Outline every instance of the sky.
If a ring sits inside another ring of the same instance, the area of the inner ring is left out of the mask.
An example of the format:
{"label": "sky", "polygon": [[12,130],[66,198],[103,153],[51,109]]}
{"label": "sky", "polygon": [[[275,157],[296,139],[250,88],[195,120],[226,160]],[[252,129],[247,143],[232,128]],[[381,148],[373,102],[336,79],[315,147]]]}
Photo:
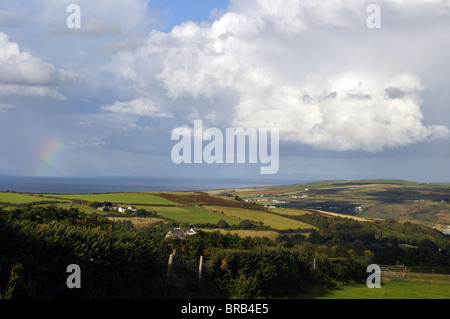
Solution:
{"label": "sky", "polygon": [[[258,180],[310,180],[388,178],[425,182],[450,182],[450,61],[450,0],[388,0],[372,1],[350,0],[244,0],[77,0],[2,0],[0,6],[0,175],[67,177],[123,176],[220,179],[235,178]],[[225,133],[227,128],[279,130],[279,170],[273,175],[260,175],[261,163],[174,163],[170,153],[177,141],[170,138],[174,128],[184,127],[191,133],[195,122],[200,120],[205,128],[216,128]],[[74,12],[66,10],[70,4],[78,4],[80,28],[69,28],[68,20]],[[367,10],[374,2],[380,11]],[[375,28],[369,27],[372,20],[378,22]]]}

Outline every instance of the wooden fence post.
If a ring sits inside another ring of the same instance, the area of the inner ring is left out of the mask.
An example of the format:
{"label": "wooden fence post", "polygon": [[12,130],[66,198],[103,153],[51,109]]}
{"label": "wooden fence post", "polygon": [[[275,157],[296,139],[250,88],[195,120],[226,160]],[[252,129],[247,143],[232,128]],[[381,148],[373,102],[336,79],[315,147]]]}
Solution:
{"label": "wooden fence post", "polygon": [[203,256],[200,256],[199,266],[198,273],[198,277],[200,281],[202,277],[202,272],[203,260]]}
{"label": "wooden fence post", "polygon": [[174,255],[172,254],[170,254],[168,264],[167,273],[167,277],[171,276],[170,275],[173,262],[173,259]]}

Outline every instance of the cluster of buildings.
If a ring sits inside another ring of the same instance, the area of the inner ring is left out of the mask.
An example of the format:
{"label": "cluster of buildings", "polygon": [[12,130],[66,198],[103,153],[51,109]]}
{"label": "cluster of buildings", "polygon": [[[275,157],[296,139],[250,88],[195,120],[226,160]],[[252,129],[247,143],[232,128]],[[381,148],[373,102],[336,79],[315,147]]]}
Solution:
{"label": "cluster of buildings", "polygon": [[116,211],[120,213],[125,213],[126,210],[131,210],[129,211],[136,212],[137,210],[138,209],[134,206],[123,207],[117,206],[112,206],[114,205],[110,202],[101,202],[103,203],[99,203],[99,208],[98,206],[97,210],[104,211],[105,208],[109,209],[111,212],[111,210]]}
{"label": "cluster of buildings", "polygon": [[287,201],[281,200],[271,200],[263,198],[259,198],[261,199],[255,199],[257,200],[251,199],[244,199],[245,202],[264,202],[281,203],[288,203]]}
{"label": "cluster of buildings", "polygon": [[306,198],[309,196],[307,195],[293,195],[295,196],[290,196],[294,199],[301,199]]}

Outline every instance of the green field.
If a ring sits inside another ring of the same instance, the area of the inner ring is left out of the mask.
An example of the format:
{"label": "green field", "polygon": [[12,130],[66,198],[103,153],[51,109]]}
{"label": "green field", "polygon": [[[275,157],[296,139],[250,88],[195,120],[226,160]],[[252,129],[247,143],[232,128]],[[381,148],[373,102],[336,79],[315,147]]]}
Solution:
{"label": "green field", "polygon": [[383,219],[393,219],[403,222],[410,222],[438,229],[445,229],[450,226],[450,183],[420,183],[401,180],[379,179],[377,180],[342,180],[313,182],[262,188],[258,191],[252,190],[234,190],[244,198],[259,199],[264,193],[264,198],[270,200],[287,201],[282,204],[277,203],[276,207],[284,207],[307,208],[368,218]]}
{"label": "green field", "polygon": [[319,298],[320,299],[450,299],[450,284],[447,282],[432,282],[410,281],[387,281],[382,283],[381,288],[369,288],[365,285],[347,286],[341,289],[333,291],[326,295]]}
{"label": "green field", "polygon": [[182,223],[195,224],[207,224],[205,223],[216,224],[220,220],[224,220],[230,225],[235,225],[240,224],[238,220],[197,207],[190,207],[187,206],[183,207],[152,207],[152,210],[156,211],[159,215],[165,218],[171,219]]}
{"label": "green field", "polygon": [[99,211],[97,211],[97,209],[84,205],[73,203],[59,203],[54,205],[66,209],[75,208],[79,210],[79,211],[88,215],[94,214],[95,213],[99,213]]}
{"label": "green field", "polygon": [[312,214],[309,212],[304,210],[291,208],[269,208],[268,210],[271,212],[283,215],[292,216],[299,216],[307,214]]}
{"label": "green field", "polygon": [[146,205],[179,205],[179,204],[163,198],[154,195],[142,193],[107,193],[105,194],[81,194],[77,195],[67,194],[58,194],[44,195],[48,198],[64,199],[73,200],[82,200],[92,202],[96,201],[101,202],[106,201],[118,204],[137,205],[137,204]]}
{"label": "green field", "polygon": [[36,202],[49,201],[63,201],[60,199],[52,199],[44,197],[36,196],[31,195],[26,193],[1,192],[0,192],[0,203],[19,204],[27,204]]}
{"label": "green field", "polygon": [[302,229],[315,228],[315,227],[305,223],[285,217],[274,214],[260,210],[255,210],[239,208],[232,207],[210,206],[205,206],[206,209],[223,213],[223,214],[232,218],[236,218],[242,220],[252,220],[256,222],[262,221],[265,226],[269,226],[274,229],[282,230],[293,229]]}

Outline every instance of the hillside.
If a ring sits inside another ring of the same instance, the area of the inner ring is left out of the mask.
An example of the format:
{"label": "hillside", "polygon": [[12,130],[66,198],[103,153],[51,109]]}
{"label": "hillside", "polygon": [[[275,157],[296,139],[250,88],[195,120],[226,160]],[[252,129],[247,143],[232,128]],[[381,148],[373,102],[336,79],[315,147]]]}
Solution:
{"label": "hillside", "polygon": [[[399,180],[343,180],[341,181],[321,181],[288,185],[252,188],[219,190],[204,192],[166,192],[89,194],[77,195],[67,194],[63,195],[4,192],[0,192],[0,206],[6,207],[10,206],[15,207],[22,205],[57,205],[64,208],[75,207],[88,214],[100,213],[92,206],[93,202],[111,201],[117,206],[134,205],[138,208],[156,212],[159,216],[168,220],[196,225],[207,224],[215,224],[222,219],[230,225],[236,225],[247,218],[257,224],[268,226],[274,229],[293,229],[302,228],[291,217],[300,214],[318,212],[332,216],[341,216],[361,221],[393,219],[402,222],[409,222],[437,229],[441,231],[450,229],[450,183],[421,183]],[[232,207],[236,208],[233,214],[228,213]],[[208,206],[223,207],[209,210]]]}
{"label": "hillside", "polygon": [[[421,214],[407,210],[410,205],[430,205],[422,217],[444,220],[448,217],[447,205],[448,189],[442,185],[416,185],[403,182],[366,182],[336,181],[304,184],[276,187],[228,190],[212,194],[201,192],[70,194],[65,195],[0,192],[0,269],[0,289],[4,298],[176,298],[307,298],[325,296],[332,290],[345,285],[364,284],[367,277],[367,264],[397,265],[409,273],[428,271],[446,276],[450,271],[450,237],[434,229],[416,223],[395,221],[392,216],[412,218]],[[83,290],[71,290],[66,287],[66,271],[67,264],[78,264],[83,270]],[[168,260],[176,251],[175,264],[168,272]],[[204,257],[201,279],[198,273],[200,256]],[[448,290],[439,289],[438,295],[448,299]],[[390,207],[396,212],[404,211],[406,215],[388,213]],[[436,213],[436,205],[445,207]]]}
{"label": "hillside", "polygon": [[241,190],[237,189],[229,191],[231,195],[236,195],[246,201],[255,202],[262,205],[273,205],[279,207],[293,207],[307,209],[313,209],[367,218],[386,219],[393,219],[403,222],[411,222],[442,230],[448,229],[450,225],[450,183],[421,183],[399,180],[350,180],[346,181],[324,181]]}

